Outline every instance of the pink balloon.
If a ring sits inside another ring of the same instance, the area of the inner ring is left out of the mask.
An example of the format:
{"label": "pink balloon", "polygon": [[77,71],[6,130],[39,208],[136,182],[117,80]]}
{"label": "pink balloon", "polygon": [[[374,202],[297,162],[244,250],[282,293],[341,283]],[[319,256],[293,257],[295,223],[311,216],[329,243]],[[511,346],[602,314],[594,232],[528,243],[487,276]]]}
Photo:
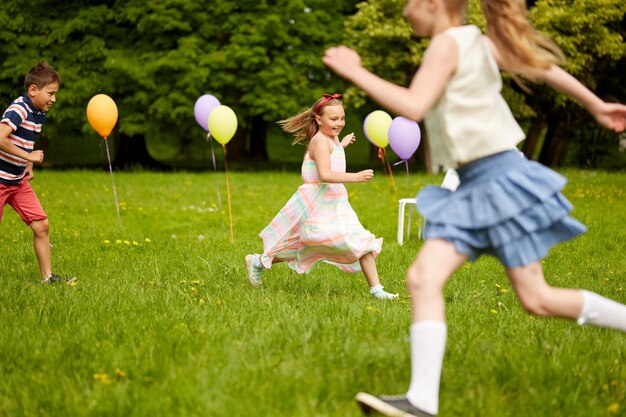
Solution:
{"label": "pink balloon", "polygon": [[206,94],[199,97],[196,101],[194,107],[194,112],[195,118],[197,122],[205,131],[209,132],[208,123],[208,119],[210,114],[213,109],[220,105],[219,100],[215,97],[211,95]]}
{"label": "pink balloon", "polygon": [[421,140],[421,132],[419,126],[415,121],[400,116],[393,119],[388,132],[389,144],[394,152],[403,160],[408,160],[416,152]]}

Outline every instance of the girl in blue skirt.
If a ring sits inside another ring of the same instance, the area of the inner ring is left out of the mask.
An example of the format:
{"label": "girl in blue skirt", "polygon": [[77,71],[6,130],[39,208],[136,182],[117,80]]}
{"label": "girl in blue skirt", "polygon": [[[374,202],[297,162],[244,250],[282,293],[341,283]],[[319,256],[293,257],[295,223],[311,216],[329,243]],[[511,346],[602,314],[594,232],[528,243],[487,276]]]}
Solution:
{"label": "girl in blue skirt", "polygon": [[339,75],[352,82],[393,113],[418,121],[424,119],[432,142],[431,157],[435,165],[457,168],[461,183],[455,193],[432,185],[418,194],[418,208],[427,221],[425,232],[426,240],[408,272],[408,288],[412,299],[411,352],[411,382],[406,395],[377,397],[361,392],[356,397],[365,411],[376,410],[387,415],[432,416],[438,413],[439,384],[447,331],[444,315],[443,288],[449,277],[467,260],[473,260],[483,254],[495,255],[503,265],[523,307],[532,314],[568,318],[579,322],[626,331],[626,306],[587,291],[551,287],[545,281],[541,261],[553,244],[571,239],[585,231],[585,226],[568,215],[573,206],[559,193],[567,181],[562,176],[539,164],[521,157],[515,148],[525,137],[500,93],[502,85],[500,69],[533,82],[545,82],[583,105],[601,125],[618,133],[626,130],[626,106],[603,101],[559,66],[564,55],[552,41],[538,33],[527,20],[524,0],[481,0],[487,24],[486,36],[474,25],[464,25],[467,0],[407,0],[403,13],[417,35],[430,37],[431,41],[418,70],[408,88],[392,84],[365,70],[357,52],[343,46],[327,49],[322,61]]}

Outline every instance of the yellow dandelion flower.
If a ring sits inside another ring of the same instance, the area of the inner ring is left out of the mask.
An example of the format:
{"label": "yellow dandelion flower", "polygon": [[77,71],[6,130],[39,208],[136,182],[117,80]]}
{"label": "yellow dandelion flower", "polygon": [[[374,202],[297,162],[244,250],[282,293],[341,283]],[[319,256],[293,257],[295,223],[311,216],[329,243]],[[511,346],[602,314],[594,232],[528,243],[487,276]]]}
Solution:
{"label": "yellow dandelion flower", "polygon": [[619,411],[619,407],[620,408],[618,403],[611,403],[607,408],[607,412],[611,414],[615,414]]}
{"label": "yellow dandelion flower", "polygon": [[108,374],[104,373],[97,373],[93,374],[93,379],[107,385],[111,383],[111,380]]}
{"label": "yellow dandelion flower", "polygon": [[116,376],[120,378],[125,378],[125,372],[124,372],[118,368],[116,368],[115,371]]}
{"label": "yellow dandelion flower", "polygon": [[131,243],[135,246],[138,246],[140,244],[138,242],[134,241]]}
{"label": "yellow dandelion flower", "polygon": [[127,245],[130,245],[130,241],[128,240],[124,240],[123,243]]}
{"label": "yellow dandelion flower", "polygon": [[118,239],[117,239],[115,243],[117,244],[121,244],[122,242],[122,240]]}
{"label": "yellow dandelion flower", "polygon": [[509,291],[509,289],[503,288],[499,290],[501,291],[499,292],[504,293],[508,293]]}
{"label": "yellow dandelion flower", "polygon": [[497,311],[495,309],[491,309],[490,312],[493,314],[497,314]]}
{"label": "yellow dandelion flower", "polygon": [[196,287],[192,287],[191,290],[192,292],[196,292],[197,291]]}
{"label": "yellow dandelion flower", "polygon": [[71,283],[70,281],[70,286],[73,287],[75,287],[77,285],[77,281],[72,281]]}
{"label": "yellow dandelion flower", "polygon": [[144,242],[151,243],[151,239],[149,238],[145,238],[144,240],[146,241]]}
{"label": "yellow dandelion flower", "polygon": [[200,305],[204,305],[205,304],[205,300],[204,299],[200,299],[199,302]]}
{"label": "yellow dandelion flower", "polygon": [[103,241],[103,243],[108,244],[112,243],[109,241],[111,240],[106,239]]}

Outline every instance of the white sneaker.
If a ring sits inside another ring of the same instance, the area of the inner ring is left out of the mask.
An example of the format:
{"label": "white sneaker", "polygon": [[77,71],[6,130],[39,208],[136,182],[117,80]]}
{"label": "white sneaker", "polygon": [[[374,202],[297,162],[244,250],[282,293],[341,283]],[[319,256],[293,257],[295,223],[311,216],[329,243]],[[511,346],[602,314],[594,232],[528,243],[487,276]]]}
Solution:
{"label": "white sneaker", "polygon": [[262,279],[261,275],[263,269],[255,266],[253,260],[255,255],[250,254],[245,256],[245,261],[248,278],[249,282],[254,286],[258,286],[262,284]]}
{"label": "white sneaker", "polygon": [[376,298],[381,300],[396,299],[399,297],[399,294],[395,294],[389,293],[385,291],[383,286],[379,284],[375,286],[370,289],[370,293]]}

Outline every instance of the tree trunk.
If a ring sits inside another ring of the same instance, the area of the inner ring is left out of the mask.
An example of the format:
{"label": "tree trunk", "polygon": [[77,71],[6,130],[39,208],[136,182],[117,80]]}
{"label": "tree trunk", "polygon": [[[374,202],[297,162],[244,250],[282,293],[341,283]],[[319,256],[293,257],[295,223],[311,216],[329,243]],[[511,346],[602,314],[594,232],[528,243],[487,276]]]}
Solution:
{"label": "tree trunk", "polygon": [[250,147],[249,158],[255,160],[266,161],[269,159],[266,145],[267,139],[268,123],[260,116],[253,116],[251,121],[250,140]]}
{"label": "tree trunk", "polygon": [[538,117],[532,122],[525,139],[522,149],[523,154],[529,159],[533,159],[537,146],[540,137],[546,125],[545,121],[542,117]]}
{"label": "tree trunk", "polygon": [[232,139],[226,145],[227,149],[227,153],[229,161],[242,161],[246,159],[245,147],[248,130],[242,128],[238,128],[235,133]]}
{"label": "tree trunk", "polygon": [[113,164],[116,169],[131,169],[137,167],[156,170],[170,170],[169,166],[151,157],[147,149],[146,141],[144,135],[135,135],[131,136],[121,135],[116,131],[114,135],[115,154]]}
{"label": "tree trunk", "polygon": [[567,123],[563,124],[562,122],[564,118],[554,115],[550,115],[547,122],[548,127],[540,154],[539,158],[539,162],[547,166],[553,167],[562,163],[567,150],[568,142],[567,138],[568,134]]}
{"label": "tree trunk", "polygon": [[427,174],[431,175],[434,173],[433,169],[430,148],[430,142],[427,130],[426,130],[422,124],[421,129],[421,138],[420,145],[417,151],[421,158],[424,164],[425,169]]}

